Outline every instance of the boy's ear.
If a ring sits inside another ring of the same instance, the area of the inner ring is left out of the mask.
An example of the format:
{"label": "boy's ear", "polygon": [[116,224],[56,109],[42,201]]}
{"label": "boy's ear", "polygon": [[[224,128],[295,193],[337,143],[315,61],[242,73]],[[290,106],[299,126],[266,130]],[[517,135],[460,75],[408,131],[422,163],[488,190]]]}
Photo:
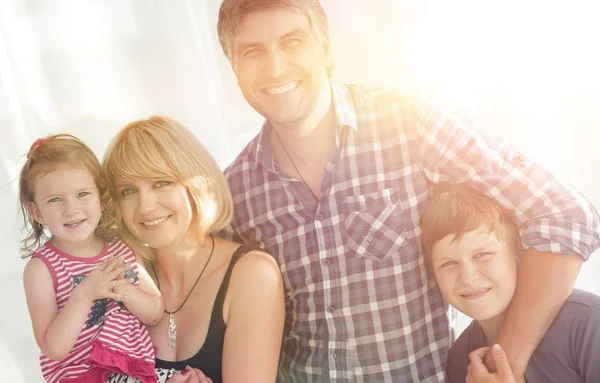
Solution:
{"label": "boy's ear", "polygon": [[43,225],[43,217],[42,217],[39,209],[35,203],[33,202],[28,202],[27,204],[27,208],[30,214],[36,222]]}

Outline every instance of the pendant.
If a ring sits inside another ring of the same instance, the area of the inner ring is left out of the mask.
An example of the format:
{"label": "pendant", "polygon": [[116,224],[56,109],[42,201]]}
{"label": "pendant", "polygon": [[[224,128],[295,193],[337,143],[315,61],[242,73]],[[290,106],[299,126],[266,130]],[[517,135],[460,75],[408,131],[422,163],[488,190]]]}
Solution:
{"label": "pendant", "polygon": [[175,349],[176,345],[177,333],[174,314],[170,312],[169,318],[168,339],[168,344],[171,348]]}

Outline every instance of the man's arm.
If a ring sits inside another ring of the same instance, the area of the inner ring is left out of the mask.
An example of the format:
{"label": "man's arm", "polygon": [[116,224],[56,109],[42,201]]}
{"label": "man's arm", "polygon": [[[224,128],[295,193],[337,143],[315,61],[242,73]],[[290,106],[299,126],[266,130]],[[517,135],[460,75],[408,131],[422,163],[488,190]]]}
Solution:
{"label": "man's arm", "polygon": [[[583,261],[580,256],[567,256],[546,252],[541,252],[534,249],[527,249],[520,258],[516,291],[503,323],[502,328],[496,341],[503,346],[513,371],[516,376],[524,374],[528,361],[558,312],[571,292]],[[495,372],[496,368],[491,353],[488,352],[484,358],[489,371]]]}
{"label": "man's arm", "polygon": [[414,120],[421,145],[422,162],[426,176],[431,182],[464,182],[494,199],[509,210],[514,212],[521,229],[524,248],[528,249],[522,257],[514,301],[508,312],[498,341],[504,347],[515,374],[524,371],[531,355],[561,306],[571,291],[581,264],[600,245],[600,218],[596,210],[583,195],[536,163],[529,160],[502,141],[488,138],[476,131],[456,114],[424,98],[415,98],[412,111],[408,116]]}

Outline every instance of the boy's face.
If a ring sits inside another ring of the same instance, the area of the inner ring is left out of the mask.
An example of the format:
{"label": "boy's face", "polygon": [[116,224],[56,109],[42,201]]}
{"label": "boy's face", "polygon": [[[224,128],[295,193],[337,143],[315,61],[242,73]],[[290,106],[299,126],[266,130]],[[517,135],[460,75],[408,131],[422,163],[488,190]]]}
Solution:
{"label": "boy's face", "polygon": [[433,247],[431,260],[437,281],[441,291],[448,303],[460,311],[476,320],[485,320],[495,317],[504,313],[511,301],[516,287],[517,271],[517,262],[515,252],[510,250],[504,242],[499,241],[494,233],[489,233],[485,230],[475,230],[465,234],[460,241],[455,241],[455,235],[451,234],[438,241]]}

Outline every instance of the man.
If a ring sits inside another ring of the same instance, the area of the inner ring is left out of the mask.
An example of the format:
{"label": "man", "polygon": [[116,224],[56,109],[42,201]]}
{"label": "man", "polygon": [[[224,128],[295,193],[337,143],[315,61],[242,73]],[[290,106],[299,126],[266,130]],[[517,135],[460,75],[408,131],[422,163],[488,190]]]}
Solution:
{"label": "man", "polygon": [[[286,286],[286,319],[279,377],[282,382],[348,381],[443,382],[446,357],[451,338],[445,314],[447,307],[420,253],[418,221],[428,197],[428,184],[443,181],[466,182],[518,213],[527,252],[523,255],[516,294],[497,341],[504,347],[515,376],[521,380],[530,356],[572,288],[582,262],[599,244],[599,218],[593,207],[581,195],[514,151],[489,143],[454,116],[415,94],[398,90],[342,85],[331,82],[332,67],[326,17],[318,0],[225,0],[221,5],[218,27],[219,39],[237,77],[238,83],[248,103],[266,119],[262,129],[226,171],[235,204],[232,226],[235,235],[244,242],[260,242],[279,261]],[[489,368],[494,371],[492,355],[485,357]]]}

